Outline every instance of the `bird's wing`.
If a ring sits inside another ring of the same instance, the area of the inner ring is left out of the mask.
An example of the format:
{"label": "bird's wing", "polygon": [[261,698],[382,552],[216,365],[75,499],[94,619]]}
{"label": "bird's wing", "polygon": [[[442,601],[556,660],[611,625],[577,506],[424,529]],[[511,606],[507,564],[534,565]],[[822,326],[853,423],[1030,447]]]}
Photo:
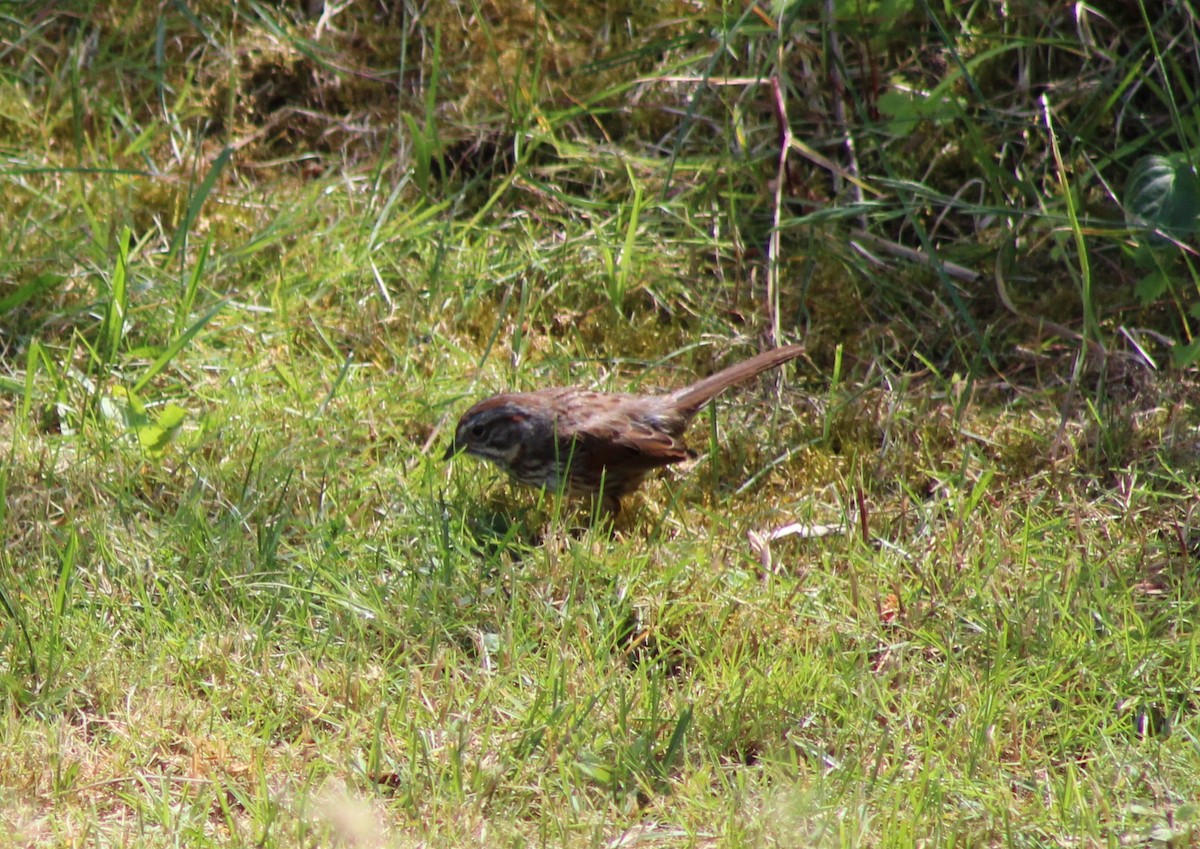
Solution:
{"label": "bird's wing", "polygon": [[617,411],[607,414],[591,416],[576,432],[577,450],[583,450],[605,466],[622,465],[648,471],[654,468],[684,461],[693,456],[680,439],[645,421]]}
{"label": "bird's wing", "polygon": [[641,473],[663,466],[684,461],[694,456],[686,447],[679,436],[669,433],[675,425],[681,429],[687,420],[668,415],[653,407],[647,411],[647,397],[595,392],[574,388],[553,388],[536,391],[538,396],[553,407],[559,423],[571,422],[569,429],[565,426],[558,436],[560,451],[573,452],[576,457],[596,463],[605,468],[619,466]]}

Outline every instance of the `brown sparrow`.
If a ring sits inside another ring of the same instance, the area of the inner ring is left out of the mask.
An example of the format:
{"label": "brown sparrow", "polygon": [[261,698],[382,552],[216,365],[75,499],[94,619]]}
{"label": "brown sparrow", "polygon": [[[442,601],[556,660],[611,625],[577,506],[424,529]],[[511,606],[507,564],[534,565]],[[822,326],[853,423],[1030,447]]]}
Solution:
{"label": "brown sparrow", "polygon": [[614,516],[619,510],[621,498],[637,489],[651,470],[694,457],[682,441],[683,433],[702,406],[727,388],[802,355],[804,348],[798,344],[769,350],[665,396],[606,393],[575,387],[562,387],[495,395],[474,405],[460,419],[445,459],[463,452],[494,462],[520,483],[552,489],[565,488],[570,494],[600,498],[603,506]]}

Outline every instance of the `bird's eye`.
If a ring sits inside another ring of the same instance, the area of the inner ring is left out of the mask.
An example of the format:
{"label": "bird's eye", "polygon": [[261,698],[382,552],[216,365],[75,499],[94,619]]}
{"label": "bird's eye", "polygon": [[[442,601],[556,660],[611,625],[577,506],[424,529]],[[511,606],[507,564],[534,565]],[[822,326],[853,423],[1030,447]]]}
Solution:
{"label": "bird's eye", "polygon": [[478,439],[482,438],[486,432],[483,423],[474,423],[469,429],[471,437]]}

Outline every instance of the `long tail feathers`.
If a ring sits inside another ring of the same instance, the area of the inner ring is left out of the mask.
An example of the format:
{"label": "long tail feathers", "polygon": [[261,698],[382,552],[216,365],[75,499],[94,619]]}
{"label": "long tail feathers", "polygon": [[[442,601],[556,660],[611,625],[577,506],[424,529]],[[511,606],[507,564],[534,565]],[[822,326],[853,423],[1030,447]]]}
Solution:
{"label": "long tail feathers", "polygon": [[681,409],[693,413],[708,401],[730,386],[748,380],[758,374],[781,365],[800,356],[804,351],[803,345],[787,345],[770,350],[730,367],[671,394],[670,398]]}

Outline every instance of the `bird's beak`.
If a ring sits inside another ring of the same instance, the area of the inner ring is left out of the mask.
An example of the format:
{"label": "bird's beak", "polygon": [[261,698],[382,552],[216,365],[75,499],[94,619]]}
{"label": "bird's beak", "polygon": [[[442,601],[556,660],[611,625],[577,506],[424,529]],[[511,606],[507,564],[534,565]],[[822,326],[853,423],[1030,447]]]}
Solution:
{"label": "bird's beak", "polygon": [[448,461],[459,453],[460,449],[453,440],[452,440],[443,456],[443,460]]}

